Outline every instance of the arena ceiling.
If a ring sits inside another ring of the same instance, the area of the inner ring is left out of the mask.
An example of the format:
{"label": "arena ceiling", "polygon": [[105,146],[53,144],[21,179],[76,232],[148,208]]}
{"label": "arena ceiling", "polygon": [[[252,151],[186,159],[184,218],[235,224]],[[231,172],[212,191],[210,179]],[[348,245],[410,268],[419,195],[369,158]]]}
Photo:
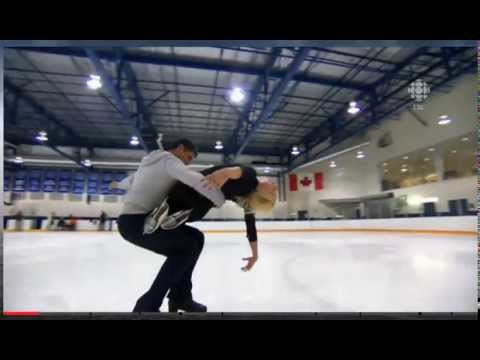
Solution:
{"label": "arena ceiling", "polygon": [[[38,132],[48,132],[48,142],[42,143],[54,148],[61,146],[130,149],[132,136],[139,138],[138,147],[149,151],[157,148],[156,139],[159,132],[167,142],[182,137],[188,137],[197,144],[201,152],[223,152],[226,161],[232,161],[240,154],[272,156],[280,156],[285,164],[292,161],[291,148],[298,145],[302,153],[325,141],[336,144],[401,111],[413,101],[406,90],[413,81],[421,79],[428,83],[432,91],[450,91],[449,82],[467,72],[475,73],[477,65],[475,48],[404,48],[382,47],[318,48],[186,47],[90,48],[72,47],[38,47],[34,48],[10,48],[5,51],[5,140],[14,144],[38,144]],[[86,86],[86,82],[92,74],[100,76],[102,87],[94,90]],[[353,100],[361,111],[353,115],[347,111]],[[222,141],[223,150],[214,149],[217,141]],[[239,99],[231,95],[233,89],[242,94]]]}

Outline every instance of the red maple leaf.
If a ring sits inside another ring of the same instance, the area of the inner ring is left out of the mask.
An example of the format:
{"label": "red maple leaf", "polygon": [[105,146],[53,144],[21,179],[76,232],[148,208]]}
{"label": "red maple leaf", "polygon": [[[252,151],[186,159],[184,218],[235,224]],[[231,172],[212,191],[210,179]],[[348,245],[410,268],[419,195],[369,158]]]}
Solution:
{"label": "red maple leaf", "polygon": [[308,177],[304,177],[300,182],[302,185],[306,187],[310,185],[312,182]]}

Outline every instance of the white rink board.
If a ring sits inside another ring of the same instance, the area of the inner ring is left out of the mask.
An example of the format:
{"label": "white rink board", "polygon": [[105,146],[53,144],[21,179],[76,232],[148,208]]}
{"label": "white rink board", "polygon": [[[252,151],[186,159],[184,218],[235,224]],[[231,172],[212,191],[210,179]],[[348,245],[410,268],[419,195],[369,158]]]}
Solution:
{"label": "white rink board", "polygon": [[[380,230],[385,229],[418,230],[455,231],[466,231],[477,232],[477,217],[473,216],[458,216],[456,217],[445,217],[411,218],[380,219],[360,220],[326,220],[322,221],[318,220],[310,221],[257,221],[256,226],[258,231],[265,230],[299,230],[304,229],[308,230],[319,229],[324,230],[333,229],[376,229]],[[224,221],[220,222],[201,222],[190,224],[202,230],[245,230],[245,223],[242,221]]]}
{"label": "white rink board", "polygon": [[[390,229],[407,230],[424,230],[447,231],[465,231],[476,232],[478,220],[476,216],[458,216],[454,217],[432,217],[381,219],[345,220],[328,220],[298,221],[263,221],[257,220],[256,224],[257,230],[311,230],[318,229],[322,230],[335,229],[341,230],[350,229],[371,229],[386,230]],[[246,227],[244,221],[210,221],[189,223],[190,225],[199,228],[200,230],[229,231],[236,231],[245,230]],[[77,220],[77,230],[86,230],[93,231],[98,229],[98,222],[95,224],[87,220]],[[29,230],[32,224],[32,220],[23,220],[23,230]],[[8,223],[8,230],[15,230],[15,221],[11,219]],[[112,228],[113,232],[117,230],[117,222],[113,221]],[[42,229],[46,229],[48,221],[44,220],[42,223]],[[108,220],[105,227],[108,232],[109,226]]]}

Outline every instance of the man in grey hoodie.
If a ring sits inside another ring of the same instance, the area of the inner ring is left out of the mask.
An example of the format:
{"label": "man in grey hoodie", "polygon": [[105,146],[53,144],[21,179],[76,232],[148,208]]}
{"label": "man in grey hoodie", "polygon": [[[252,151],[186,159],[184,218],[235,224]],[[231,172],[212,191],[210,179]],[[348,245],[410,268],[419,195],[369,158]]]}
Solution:
{"label": "man in grey hoodie", "polygon": [[128,191],[125,197],[122,211],[118,221],[118,229],[123,238],[136,245],[167,257],[149,290],[139,298],[133,310],[135,312],[158,312],[164,298],[169,290],[169,307],[186,311],[199,312],[204,312],[208,309],[203,305],[194,301],[191,293],[192,285],[191,279],[193,271],[204,244],[204,236],[202,232],[195,228],[185,225],[166,231],[154,224],[163,213],[161,209],[170,190],[177,181],[184,183],[212,201],[216,207],[221,207],[225,201],[223,193],[211,182],[200,173],[190,170],[187,166],[197,155],[196,147],[188,139],[181,139],[174,143],[168,151],[158,150],[152,152],[143,158],[137,171],[124,181],[128,182]]}

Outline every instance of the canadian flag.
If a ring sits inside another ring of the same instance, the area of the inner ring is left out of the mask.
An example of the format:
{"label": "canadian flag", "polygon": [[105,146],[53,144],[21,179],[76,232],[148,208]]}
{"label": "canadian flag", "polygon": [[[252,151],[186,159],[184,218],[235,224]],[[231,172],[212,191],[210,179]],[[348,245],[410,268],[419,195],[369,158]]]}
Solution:
{"label": "canadian flag", "polygon": [[324,188],[323,182],[324,178],[323,177],[323,173],[314,173],[316,174],[308,173],[301,173],[297,174],[289,174],[289,187],[290,191],[318,191]]}

